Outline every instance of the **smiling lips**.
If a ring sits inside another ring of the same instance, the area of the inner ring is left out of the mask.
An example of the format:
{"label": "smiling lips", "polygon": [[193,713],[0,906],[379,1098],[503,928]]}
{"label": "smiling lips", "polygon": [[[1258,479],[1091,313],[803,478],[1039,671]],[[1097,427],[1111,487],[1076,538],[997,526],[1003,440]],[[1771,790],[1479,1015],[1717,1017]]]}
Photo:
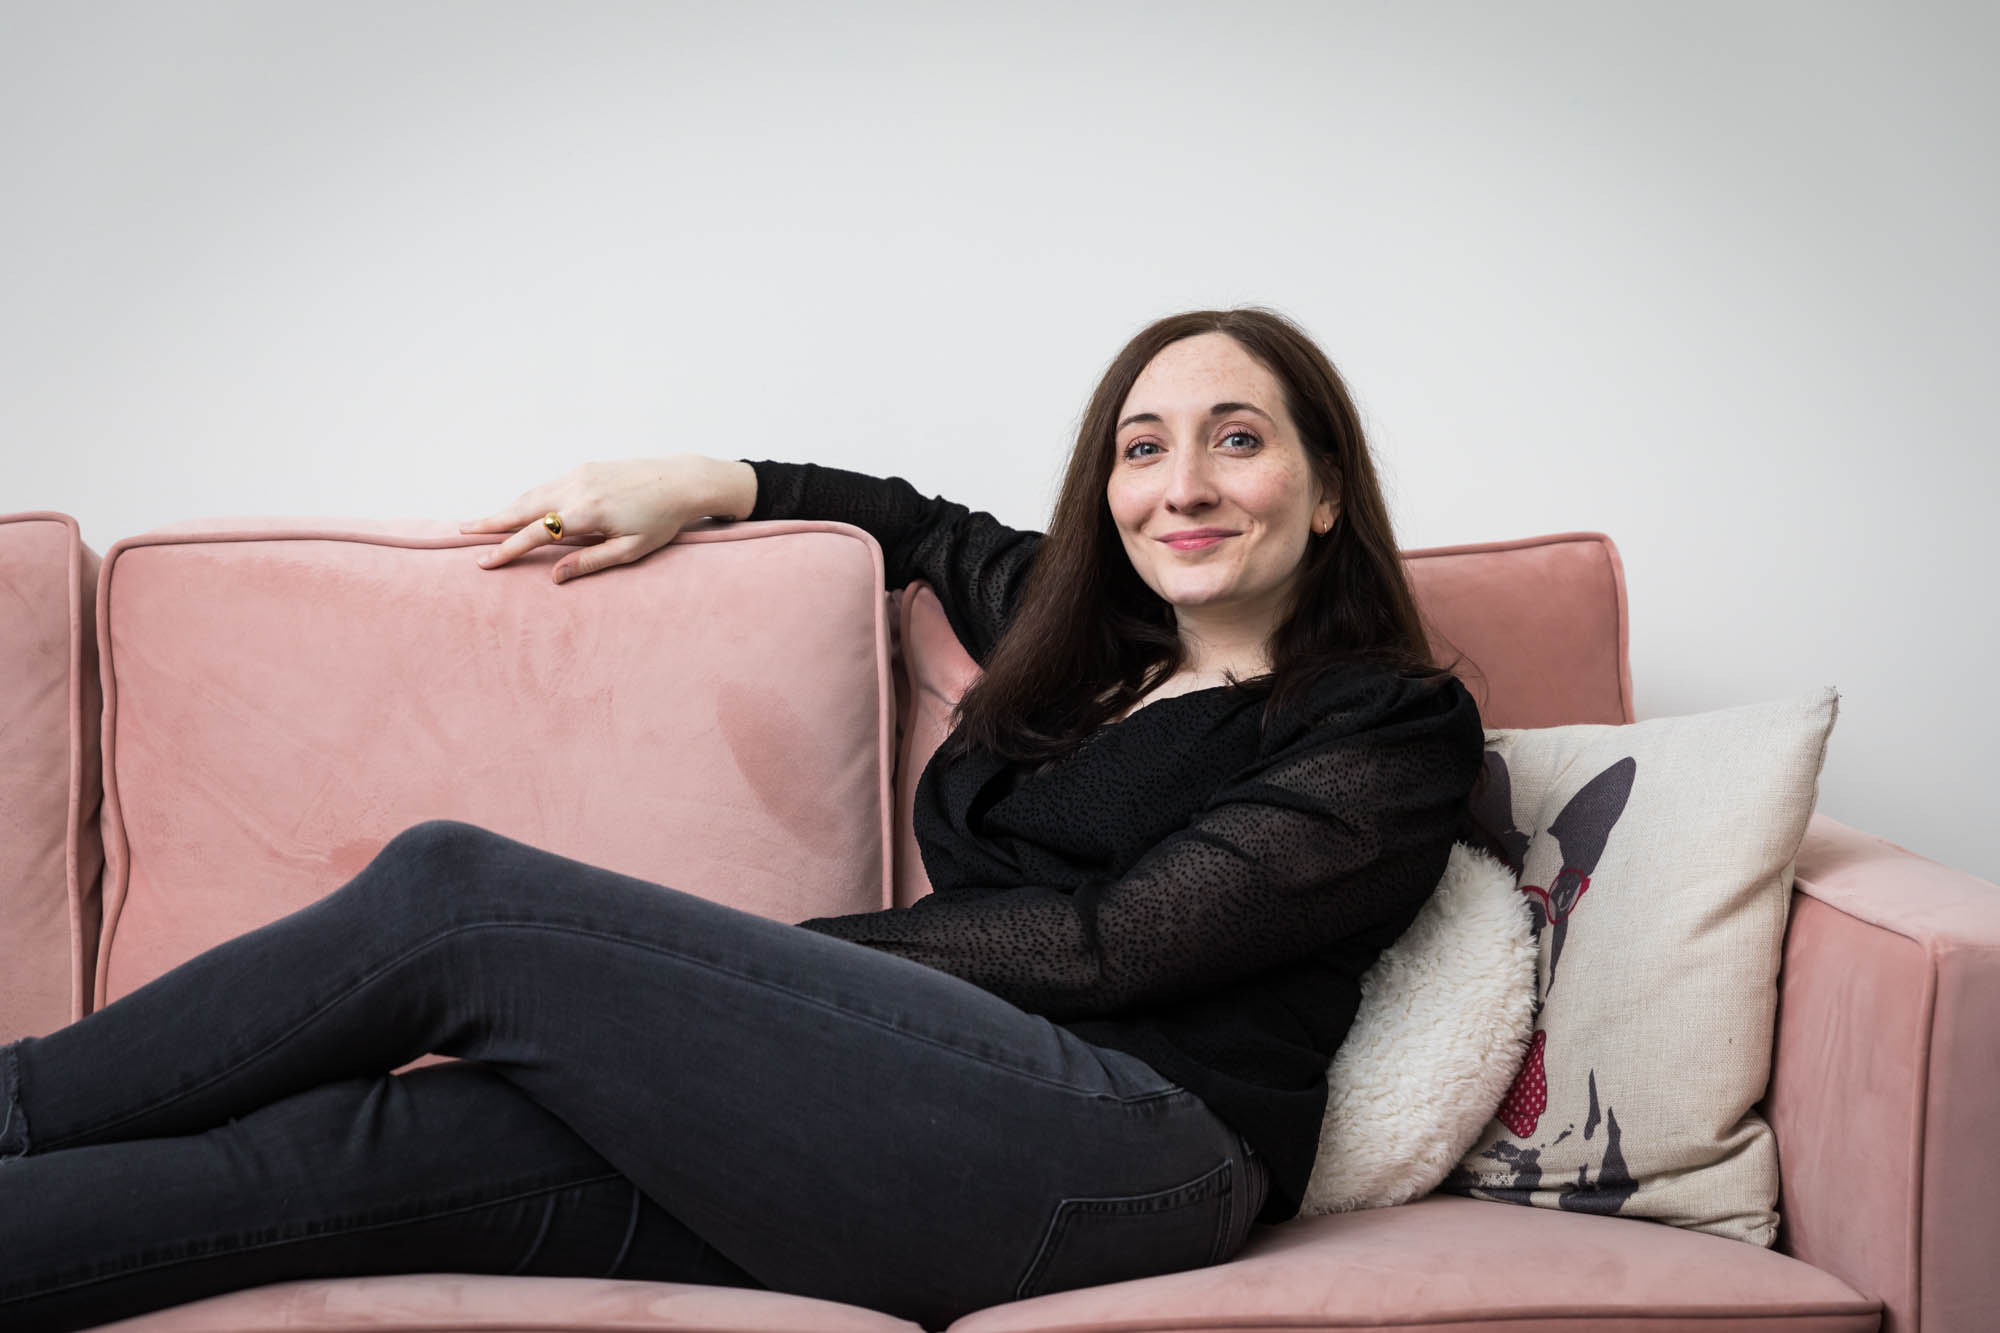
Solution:
{"label": "smiling lips", "polygon": [[1162,540],[1176,550],[1189,551],[1203,549],[1217,544],[1220,540],[1237,534],[1226,530],[1214,529],[1197,529],[1171,534]]}

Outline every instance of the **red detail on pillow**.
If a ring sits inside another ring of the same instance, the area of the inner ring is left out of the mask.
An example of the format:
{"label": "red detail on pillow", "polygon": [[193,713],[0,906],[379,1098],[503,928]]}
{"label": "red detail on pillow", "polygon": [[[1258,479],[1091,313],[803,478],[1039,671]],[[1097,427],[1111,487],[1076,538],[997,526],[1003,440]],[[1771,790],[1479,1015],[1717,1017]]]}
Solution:
{"label": "red detail on pillow", "polygon": [[1542,901],[1545,915],[1551,923],[1566,920],[1590,885],[1590,876],[1576,867],[1565,866],[1548,889],[1529,884],[1519,886],[1521,892],[1539,896]]}
{"label": "red detail on pillow", "polygon": [[1540,1116],[1546,1109],[1548,1099],[1544,1057],[1547,1033],[1539,1029],[1534,1032],[1530,1051],[1513,1084],[1496,1113],[1496,1117],[1518,1138],[1526,1139],[1534,1133]]}

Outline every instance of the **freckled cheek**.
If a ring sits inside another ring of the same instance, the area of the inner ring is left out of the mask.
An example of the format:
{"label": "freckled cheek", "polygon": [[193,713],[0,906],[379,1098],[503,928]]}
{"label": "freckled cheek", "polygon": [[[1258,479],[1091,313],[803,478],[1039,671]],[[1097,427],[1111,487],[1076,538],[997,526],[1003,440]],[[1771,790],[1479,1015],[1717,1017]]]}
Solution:
{"label": "freckled cheek", "polygon": [[1109,508],[1114,525],[1128,543],[1137,543],[1144,540],[1143,531],[1145,520],[1150,510],[1142,498],[1127,494],[1112,493],[1108,496]]}
{"label": "freckled cheek", "polygon": [[1258,483],[1247,488],[1240,496],[1240,502],[1267,524],[1273,523],[1287,507],[1291,500],[1301,489],[1300,480],[1289,476],[1272,474],[1260,479]]}

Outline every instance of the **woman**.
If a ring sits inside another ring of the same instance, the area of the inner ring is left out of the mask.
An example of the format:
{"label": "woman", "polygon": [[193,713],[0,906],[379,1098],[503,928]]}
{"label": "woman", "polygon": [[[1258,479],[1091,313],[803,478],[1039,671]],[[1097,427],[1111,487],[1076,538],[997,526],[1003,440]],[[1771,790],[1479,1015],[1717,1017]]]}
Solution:
{"label": "woman", "polygon": [[[1223,1262],[1252,1228],[1294,1216],[1315,1156],[1328,1064],[1354,1018],[1360,974],[1406,929],[1440,878],[1483,758],[1478,710],[1458,679],[1431,663],[1354,407],[1324,354],[1282,317],[1251,309],[1167,317],[1139,333],[1112,364],[1090,402],[1046,537],[889,480],[824,467],[690,457],[585,466],[466,529],[510,534],[480,562],[496,568],[570,530],[605,536],[554,565],[557,581],[640,559],[697,517],[845,519],[879,538],[891,587],[925,578],[984,670],[918,785],[914,827],[935,892],[915,906],[786,924],[582,864],[460,822],[432,821],[403,832],[358,876],[316,904],[216,948],[68,1028],[0,1050],[0,1327],[67,1330],[244,1286],[315,1276],[441,1271],[611,1276],[770,1288],[863,1305],[934,1327],[1008,1299]],[[388,1073],[426,1051],[461,1062]]]}

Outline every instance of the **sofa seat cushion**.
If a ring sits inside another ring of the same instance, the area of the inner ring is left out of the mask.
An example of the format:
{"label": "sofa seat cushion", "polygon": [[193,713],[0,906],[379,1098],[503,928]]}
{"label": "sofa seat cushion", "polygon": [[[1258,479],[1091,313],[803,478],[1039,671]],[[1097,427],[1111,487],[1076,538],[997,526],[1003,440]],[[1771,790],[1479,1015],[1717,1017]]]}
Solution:
{"label": "sofa seat cushion", "polygon": [[702,1330],[717,1333],[777,1333],[795,1329],[812,1333],[916,1333],[916,1324],[854,1306],[757,1289],[605,1279],[431,1274],[287,1282],[230,1293],[101,1326],[99,1333],[328,1333],[338,1330],[394,1330],[398,1333],[442,1333],[460,1330],[495,1333],[553,1330]]}
{"label": "sofa seat cushion", "polygon": [[950,1333],[1085,1333],[1089,1330],[1217,1330],[1374,1328],[1489,1333],[1590,1329],[1594,1333],[1719,1333],[1768,1329],[1796,1333],[1877,1333],[1881,1305],[1815,1268],[1773,1250],[1646,1220],[1535,1209],[1435,1193],[1403,1206],[1308,1217],[1256,1228],[1235,1260],[1209,1268],[1049,1295],[989,1308],[954,1322]]}

